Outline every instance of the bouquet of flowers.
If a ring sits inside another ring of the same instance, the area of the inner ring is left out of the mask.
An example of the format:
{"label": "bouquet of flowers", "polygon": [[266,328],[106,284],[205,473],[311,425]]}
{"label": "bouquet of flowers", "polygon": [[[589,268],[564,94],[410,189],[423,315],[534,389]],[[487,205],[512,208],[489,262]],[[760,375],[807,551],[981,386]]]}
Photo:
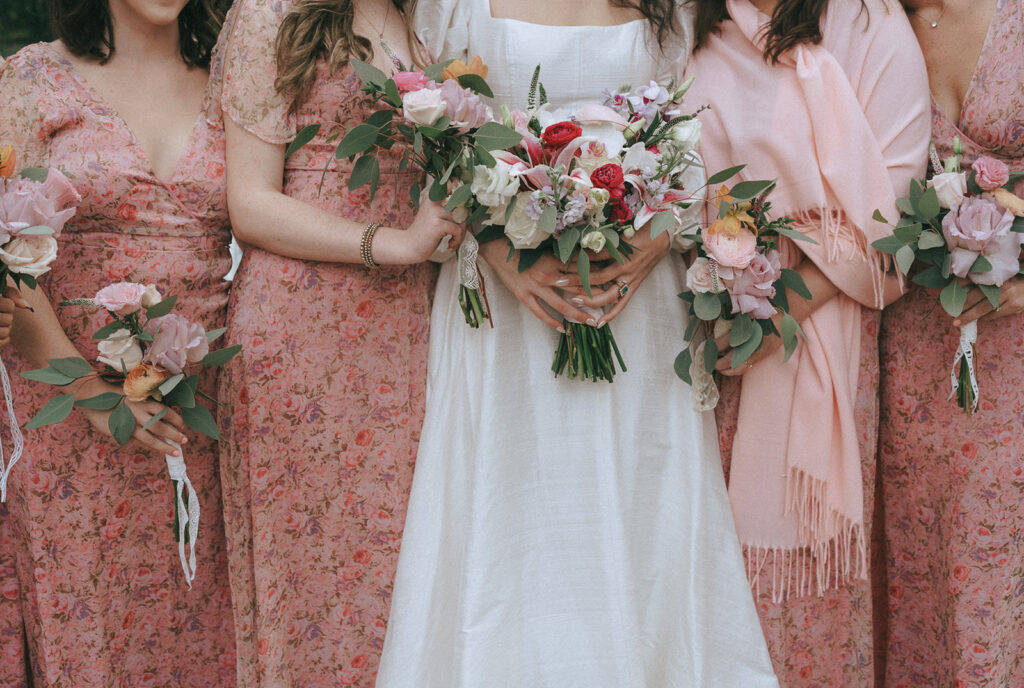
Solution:
{"label": "bouquet of flowers", "polygon": [[[468,181],[476,167],[491,168],[496,161],[489,151],[505,149],[519,142],[521,135],[494,119],[492,110],[480,100],[493,95],[485,80],[487,68],[477,56],[467,64],[457,60],[431,65],[422,71],[408,70],[396,60],[398,71],[389,77],[372,65],[354,59],[350,63],[363,84],[363,89],[380,107],[369,119],[346,132],[335,149],[334,158],[354,160],[349,189],[369,184],[372,199],[379,182],[378,152],[404,143],[401,169],[411,163],[425,172],[429,181],[428,197],[433,201],[447,200],[446,207],[457,221],[471,223],[481,220],[487,209],[472,203]],[[482,287],[475,265],[477,244],[471,235],[459,249],[460,265],[473,270],[461,279],[460,300],[468,324],[476,328],[487,315],[479,291]],[[286,150],[286,156],[309,142],[321,128],[320,123],[303,128]],[[418,204],[422,188],[416,183],[410,190],[413,203]]]}
{"label": "bouquet of flowers", "polygon": [[[715,339],[728,335],[731,350],[730,367],[739,366],[760,348],[768,336],[782,336],[787,361],[797,346],[800,326],[789,313],[787,288],[810,300],[811,295],[798,272],[782,268],[777,243],[780,236],[815,243],[810,238],[792,228],[792,218],[769,219],[771,204],[768,198],[774,182],[748,181],[719,189],[713,200],[719,216],[696,237],[697,255],[687,272],[687,290],[678,296],[687,303],[690,317],[685,337],[688,347],[676,357],[675,373],[695,389],[695,406],[702,411],[713,409],[720,398],[713,374],[720,354]],[[724,181],[740,170],[740,165],[712,176],[708,183],[714,184]],[[778,328],[772,319],[777,313],[782,315]]]}
{"label": "bouquet of flowers", "polygon": [[[198,389],[198,374],[189,371],[190,366],[212,367],[224,364],[241,351],[241,345],[211,351],[209,346],[225,332],[224,328],[207,332],[203,326],[171,312],[177,301],[176,295],[164,299],[153,285],[121,282],[104,287],[94,297],[64,301],[60,305],[105,309],[112,320],[92,335],[98,343],[97,361],[105,366],[98,376],[121,387],[121,393],[106,393],[76,401],[74,394],[63,394],[49,401],[25,427],[36,428],[63,421],[75,406],[110,412],[109,430],[120,446],[127,444],[135,431],[137,422],[126,401],[140,402],[152,399],[166,406],[148,421],[143,430],[160,421],[172,406],[178,410],[187,426],[214,439],[219,437],[216,421],[208,409],[197,402],[197,395],[217,403]],[[186,581],[190,584],[195,574],[195,552],[199,513],[198,498],[187,474],[184,457],[167,454],[165,458],[175,494],[175,536]],[[48,359],[48,367],[21,373],[26,379],[62,386],[96,373],[91,365],[81,358]],[[191,542],[190,558],[185,557],[185,542]]]}
{"label": "bouquet of flowers", "polygon": [[[48,271],[57,254],[57,237],[65,224],[76,212],[73,205],[81,198],[68,179],[56,169],[24,168],[16,178],[14,172],[18,157],[11,146],[1,146],[0,151],[0,291],[10,283],[19,288],[23,286],[35,288],[37,278]],[[0,360],[0,381],[3,387],[14,445],[10,461],[6,463],[0,450],[0,501],[5,501],[7,478],[23,452],[23,440],[14,411],[8,374],[4,365]]]}
{"label": "bouquet of flowers", "polygon": [[[979,157],[967,172],[961,168],[962,147],[959,139],[954,139],[952,156],[941,162],[932,148],[932,161],[935,174],[930,180],[912,180],[908,197],[898,199],[897,205],[902,214],[891,235],[872,243],[877,250],[893,255],[900,271],[907,275],[916,262],[920,269],[911,279],[914,283],[938,290],[939,303],[950,316],[957,317],[964,311],[969,287],[975,286],[994,309],[999,308],[1001,285],[1024,271],[1021,267],[1021,248],[1024,243],[1024,201],[1012,193],[1013,182],[1024,177],[1024,172],[1011,173],[1005,163],[987,156]],[[951,397],[956,395],[959,407],[970,414],[978,408],[978,386],[974,370],[974,348],[977,338],[977,320],[962,326],[960,340],[951,371]],[[877,210],[874,219],[887,222]]]}

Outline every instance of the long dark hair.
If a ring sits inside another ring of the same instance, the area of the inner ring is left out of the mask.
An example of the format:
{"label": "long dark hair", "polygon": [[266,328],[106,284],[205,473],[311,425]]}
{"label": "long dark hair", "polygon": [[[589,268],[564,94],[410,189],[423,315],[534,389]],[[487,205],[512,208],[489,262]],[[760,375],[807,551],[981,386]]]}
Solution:
{"label": "long dark hair", "polygon": [[[777,63],[782,54],[799,44],[805,43],[818,44],[822,41],[821,20],[829,4],[829,0],[780,0],[773,12],[767,29],[764,33],[765,42],[764,59],[771,63]],[[712,33],[718,33],[721,22],[729,18],[725,0],[687,0],[696,11],[695,24],[695,49],[702,47]],[[861,0],[862,7],[866,7],[863,0]]]}
{"label": "long dark hair", "polygon": [[[96,58],[102,63],[106,63],[115,51],[115,39],[113,21],[109,8],[108,0],[49,0],[49,10],[51,25],[55,36],[61,40],[74,56]],[[179,34],[179,48],[182,59],[187,65],[208,68],[212,51],[231,0],[190,0],[178,16]]]}
{"label": "long dark hair", "polygon": [[653,28],[658,44],[663,45],[668,37],[680,29],[676,9],[678,0],[610,0],[610,4],[616,7],[634,10],[640,12]]}

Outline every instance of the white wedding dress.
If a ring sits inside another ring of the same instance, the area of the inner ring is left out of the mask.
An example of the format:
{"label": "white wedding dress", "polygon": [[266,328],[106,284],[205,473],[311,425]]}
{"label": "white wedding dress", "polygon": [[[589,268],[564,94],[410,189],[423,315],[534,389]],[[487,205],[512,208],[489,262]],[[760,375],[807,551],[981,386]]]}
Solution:
{"label": "white wedding dress", "polygon": [[[612,326],[628,368],[612,384],[554,378],[550,370],[557,334],[538,321],[481,261],[495,327],[468,328],[457,301],[458,279],[455,260],[442,266],[432,316],[427,407],[377,688],[755,688],[778,687],[745,576],[723,478],[713,414],[694,412],[690,388],[673,374],[673,359],[684,346],[685,310],[677,295],[685,286],[684,262],[674,252],[654,269]],[[692,20],[683,15],[685,34],[659,55],[642,20],[611,27],[553,27],[490,17],[488,0],[421,0],[413,20],[418,35],[438,59],[482,55],[496,102],[524,106],[532,73],[538,62],[549,98],[557,108],[602,100],[602,90],[681,74],[689,48]]]}

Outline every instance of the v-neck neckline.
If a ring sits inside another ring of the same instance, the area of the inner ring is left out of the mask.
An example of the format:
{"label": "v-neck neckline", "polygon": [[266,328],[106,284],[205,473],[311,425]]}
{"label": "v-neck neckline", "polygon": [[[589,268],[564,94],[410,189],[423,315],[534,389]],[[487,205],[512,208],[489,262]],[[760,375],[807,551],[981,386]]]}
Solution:
{"label": "v-neck neckline", "polygon": [[947,121],[948,120],[959,133],[963,134],[962,126],[964,114],[976,88],[983,62],[986,56],[987,50],[994,34],[1001,3],[997,0],[990,18],[983,45],[976,62],[969,82],[963,98],[959,104],[960,110],[956,119],[952,118],[937,101],[933,94],[929,94],[933,105]]}
{"label": "v-neck neckline", "polygon": [[59,59],[68,73],[78,84],[89,98],[96,104],[106,109],[125,131],[147,173],[162,186],[169,188],[173,183],[195,142],[200,125],[204,121],[210,93],[209,81],[205,87],[199,109],[183,149],[179,153],[167,178],[162,178],[158,175],[148,154],[129,124],[113,105],[102,96],[88,81],[74,63],[63,54],[61,50],[49,43],[44,43]]}

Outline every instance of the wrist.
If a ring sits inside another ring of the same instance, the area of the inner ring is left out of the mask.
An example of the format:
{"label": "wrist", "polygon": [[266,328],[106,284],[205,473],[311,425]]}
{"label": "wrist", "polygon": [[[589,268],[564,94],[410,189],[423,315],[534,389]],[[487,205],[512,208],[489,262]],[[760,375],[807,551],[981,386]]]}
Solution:
{"label": "wrist", "polygon": [[404,265],[414,262],[410,259],[411,253],[408,242],[404,231],[390,227],[380,226],[375,233],[369,247],[370,254],[374,262],[379,265]]}

